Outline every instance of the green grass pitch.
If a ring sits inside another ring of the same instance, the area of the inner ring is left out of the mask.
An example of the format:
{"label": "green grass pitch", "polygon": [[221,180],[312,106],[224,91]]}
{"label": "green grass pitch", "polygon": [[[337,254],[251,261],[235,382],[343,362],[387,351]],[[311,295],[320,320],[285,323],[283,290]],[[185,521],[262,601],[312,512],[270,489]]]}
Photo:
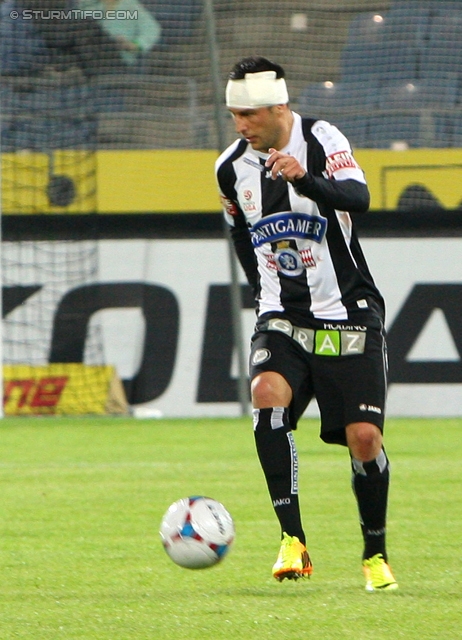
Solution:
{"label": "green grass pitch", "polygon": [[[462,419],[389,419],[386,431],[386,445],[392,464],[388,535],[390,562],[401,587],[397,593],[365,593],[360,563],[361,543],[355,502],[351,491],[348,455],[344,449],[321,443],[316,420],[303,420],[296,435],[300,461],[300,493],[309,548],[315,569],[311,580],[277,583],[270,573],[279,548],[279,531],[255,452],[250,419],[150,420],[99,418],[3,419],[0,423],[1,528],[0,533],[0,638],[38,640],[267,640],[276,638],[330,640],[454,640],[462,637],[461,558],[462,505],[461,475],[462,447]],[[222,501],[234,517],[237,535],[233,549],[221,564],[203,571],[182,570],[171,562],[161,546],[158,530],[161,517],[172,501],[191,494],[205,494]]]}

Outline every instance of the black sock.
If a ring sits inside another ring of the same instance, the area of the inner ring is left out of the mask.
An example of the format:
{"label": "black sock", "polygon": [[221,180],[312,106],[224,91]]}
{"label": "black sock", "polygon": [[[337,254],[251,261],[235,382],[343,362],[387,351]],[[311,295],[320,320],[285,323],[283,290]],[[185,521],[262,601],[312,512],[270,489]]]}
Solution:
{"label": "black sock", "polygon": [[371,461],[365,463],[352,458],[352,485],[358,504],[361,525],[364,541],[364,548],[363,559],[369,558],[377,554],[382,554],[387,562],[386,543],[386,516],[390,475],[389,468],[389,461],[383,449],[378,457]]}
{"label": "black sock", "polygon": [[306,544],[305,535],[302,528],[298,495],[298,459],[294,440],[288,418],[288,409],[280,407],[253,409],[255,441],[259,459],[264,473],[275,512],[281,525],[281,530],[291,536],[297,536],[302,543]]}

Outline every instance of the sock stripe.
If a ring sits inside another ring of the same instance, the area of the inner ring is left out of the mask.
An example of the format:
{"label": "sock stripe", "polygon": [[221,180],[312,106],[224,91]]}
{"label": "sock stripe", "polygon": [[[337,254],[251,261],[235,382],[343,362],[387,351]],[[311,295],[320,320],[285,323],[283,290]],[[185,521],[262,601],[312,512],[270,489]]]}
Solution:
{"label": "sock stripe", "polygon": [[256,430],[260,419],[260,412],[265,411],[271,412],[269,422],[271,429],[275,430],[286,426],[284,421],[284,417],[286,409],[285,407],[272,407],[274,408],[262,409],[257,408],[252,410],[254,432]]}
{"label": "sock stripe", "polygon": [[387,466],[388,462],[384,449],[382,449],[380,453],[376,459],[376,462],[379,468],[381,474],[384,472]]}
{"label": "sock stripe", "polygon": [[299,469],[298,460],[298,455],[292,431],[287,432],[287,437],[289,444],[291,460],[291,494],[298,494],[298,467]]}
{"label": "sock stripe", "polygon": [[371,471],[372,462],[373,464],[374,462],[380,473],[384,473],[387,468],[388,464],[388,459],[383,448],[378,456],[373,460],[369,462],[363,462],[354,458],[351,458],[352,465],[354,473],[359,475],[366,476],[368,475],[368,470]]}
{"label": "sock stripe", "polygon": [[285,407],[273,407],[272,409],[271,420],[270,422],[272,430],[276,429],[281,428],[285,426],[284,421],[284,415]]}

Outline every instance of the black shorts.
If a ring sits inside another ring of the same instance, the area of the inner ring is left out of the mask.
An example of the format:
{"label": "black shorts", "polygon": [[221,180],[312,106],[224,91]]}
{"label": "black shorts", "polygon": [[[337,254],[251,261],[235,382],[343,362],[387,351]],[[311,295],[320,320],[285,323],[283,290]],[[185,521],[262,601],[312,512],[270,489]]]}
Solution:
{"label": "black shorts", "polygon": [[383,431],[387,384],[386,346],[383,325],[379,318],[373,317],[365,326],[342,321],[327,322],[315,320],[308,327],[300,328],[281,318],[259,323],[252,339],[250,359],[250,379],[265,371],[276,371],[284,377],[292,388],[293,396],[290,408],[291,423],[294,428],[314,396],[317,400],[321,416],[321,437],[325,442],[346,445],[345,429],[348,424],[356,422],[367,422],[375,424]]}

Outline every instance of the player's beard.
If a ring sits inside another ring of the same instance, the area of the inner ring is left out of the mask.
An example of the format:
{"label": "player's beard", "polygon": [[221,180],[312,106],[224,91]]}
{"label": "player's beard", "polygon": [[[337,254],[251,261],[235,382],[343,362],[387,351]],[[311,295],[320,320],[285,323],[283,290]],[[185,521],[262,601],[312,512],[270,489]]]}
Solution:
{"label": "player's beard", "polygon": [[268,153],[270,148],[274,148],[276,149],[280,148],[280,133],[275,131],[270,134],[262,135],[255,135],[256,140],[253,142],[249,142],[254,150],[264,153]]}
{"label": "player's beard", "polygon": [[[261,134],[256,134],[256,140],[252,145],[253,149],[264,153],[268,153],[270,148],[273,148],[279,150],[284,146],[283,141],[285,130],[275,115],[274,120],[268,124],[268,126],[263,128]],[[270,111],[273,111],[270,106]]]}

